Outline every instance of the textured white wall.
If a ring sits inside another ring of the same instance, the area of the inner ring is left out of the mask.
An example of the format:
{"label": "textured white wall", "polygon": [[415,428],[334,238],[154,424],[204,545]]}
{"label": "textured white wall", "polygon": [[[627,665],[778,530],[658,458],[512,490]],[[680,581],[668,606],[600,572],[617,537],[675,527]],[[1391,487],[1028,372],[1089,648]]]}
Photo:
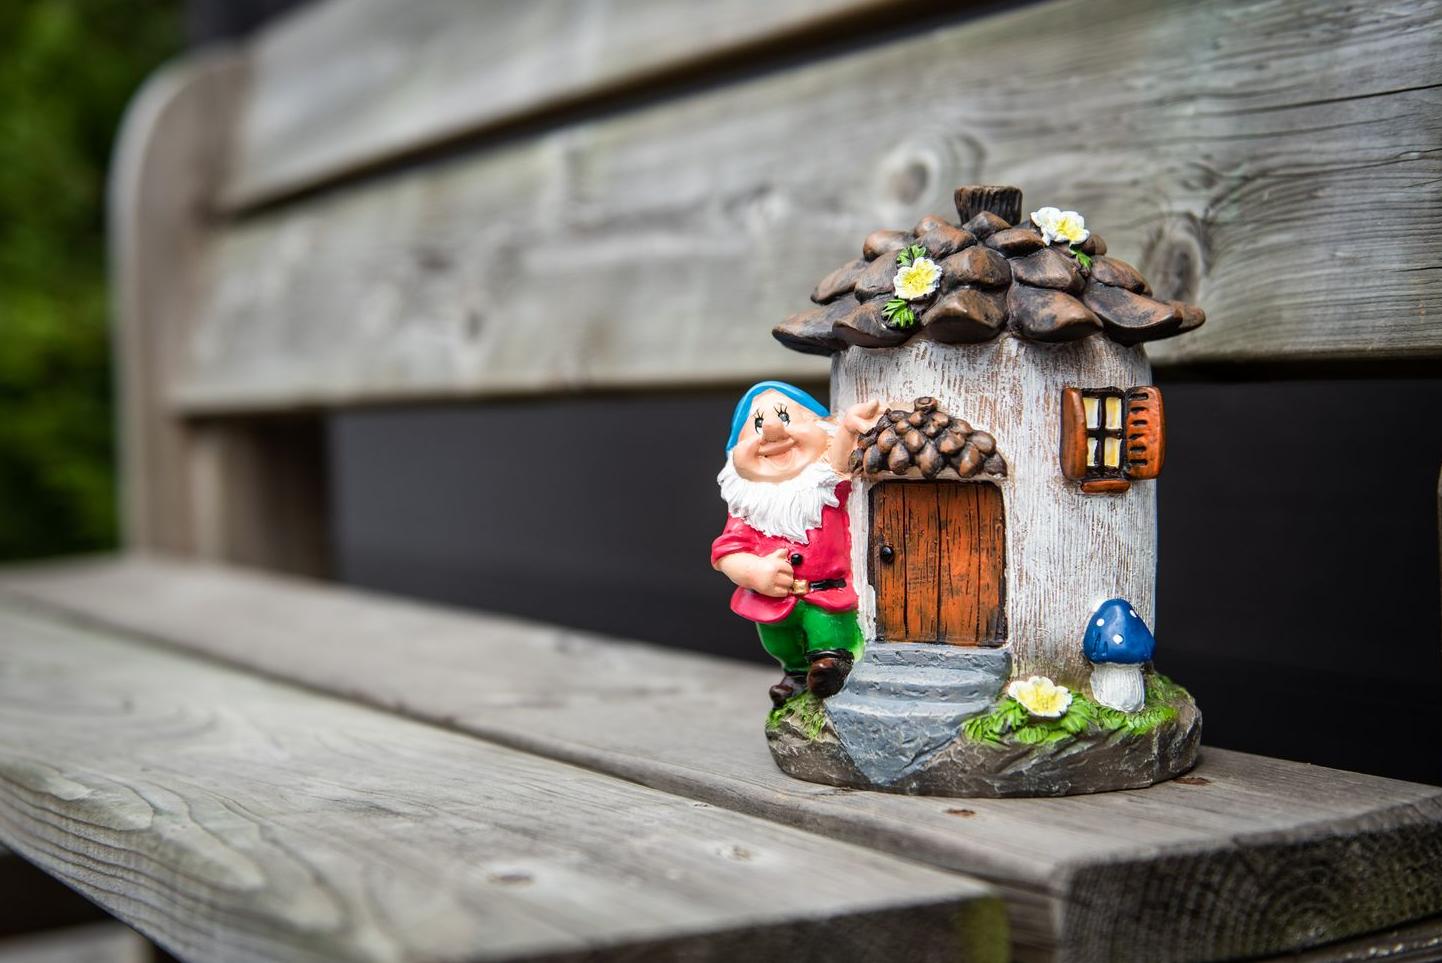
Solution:
{"label": "textured white wall", "polygon": [[[835,410],[875,397],[895,408],[923,395],[935,396],[944,410],[992,434],[1009,467],[1008,477],[1000,480],[1006,515],[1006,607],[1009,641],[1017,673],[1039,673],[1078,687],[1091,671],[1080,650],[1086,621],[1099,603],[1112,596],[1126,597],[1153,629],[1156,561],[1156,482],[1136,482],[1122,495],[1087,495],[1062,476],[1058,457],[1062,387],[1132,386],[1150,383],[1150,367],[1142,348],[1125,348],[1098,336],[1065,345],[1045,345],[1004,337],[983,345],[942,345],[919,337],[889,350],[850,348],[833,358],[832,401]],[[875,595],[868,578],[869,483],[859,481],[850,503],[853,532],[853,571],[861,601],[862,624],[869,640],[874,638]]]}

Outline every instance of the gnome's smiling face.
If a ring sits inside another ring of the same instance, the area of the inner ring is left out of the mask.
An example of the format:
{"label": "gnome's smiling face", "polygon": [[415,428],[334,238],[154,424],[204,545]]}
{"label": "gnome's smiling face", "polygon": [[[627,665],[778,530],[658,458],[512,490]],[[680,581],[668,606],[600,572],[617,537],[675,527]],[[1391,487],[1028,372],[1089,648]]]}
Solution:
{"label": "gnome's smiling face", "polygon": [[752,405],[748,420],[730,454],[736,470],[742,478],[751,481],[782,482],[796,477],[807,468],[826,456],[834,426],[824,421],[814,412],[777,391],[771,390],[758,395]]}

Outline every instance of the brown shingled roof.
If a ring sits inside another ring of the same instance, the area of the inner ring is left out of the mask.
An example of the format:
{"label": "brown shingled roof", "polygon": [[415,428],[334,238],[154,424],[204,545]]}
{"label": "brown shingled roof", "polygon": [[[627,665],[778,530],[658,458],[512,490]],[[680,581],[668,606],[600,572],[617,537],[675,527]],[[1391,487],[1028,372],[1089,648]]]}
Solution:
{"label": "brown shingled roof", "polygon": [[[829,354],[849,346],[888,347],[921,335],[942,343],[983,343],[1003,333],[1038,342],[1066,342],[1101,333],[1119,344],[1130,345],[1170,337],[1200,327],[1206,316],[1200,307],[1178,301],[1157,301],[1143,276],[1128,263],[1106,256],[1106,242],[1094,232],[1077,248],[1091,258],[1090,268],[1083,267],[1064,241],[1046,245],[1039,230],[1021,215],[1022,195],[1017,187],[959,187],[954,194],[961,227],[933,214],[925,217],[910,231],[877,230],[864,240],[861,257],[838,268],[819,282],[811,296],[817,307],[790,316],[772,332],[786,346],[805,353]],[[890,324],[881,311],[892,295],[897,251],[919,243],[943,271],[936,292],[911,304],[918,318],[914,325],[904,329]]]}

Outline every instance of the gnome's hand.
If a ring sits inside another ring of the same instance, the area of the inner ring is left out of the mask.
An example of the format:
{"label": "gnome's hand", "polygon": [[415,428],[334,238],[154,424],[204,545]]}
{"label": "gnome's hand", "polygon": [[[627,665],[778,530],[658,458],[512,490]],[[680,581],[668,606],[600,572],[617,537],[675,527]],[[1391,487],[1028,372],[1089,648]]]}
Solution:
{"label": "gnome's hand", "polygon": [[877,399],[853,405],[847,409],[842,418],[842,426],[854,435],[862,434],[873,426],[879,417],[881,408],[881,404]]}
{"label": "gnome's hand", "polygon": [[789,560],[789,549],[782,548],[764,557],[747,553],[736,553],[726,556],[719,561],[717,567],[737,585],[771,597],[784,597],[790,594],[794,581],[794,572]]}
{"label": "gnome's hand", "polygon": [[793,568],[789,561],[789,548],[780,548],[769,555],[756,557],[757,564],[753,567],[753,583],[750,587],[761,594],[773,597],[783,597],[790,594],[795,580]]}
{"label": "gnome's hand", "polygon": [[858,436],[871,428],[880,417],[881,405],[879,401],[874,400],[851,405],[838,419],[839,429],[833,435],[828,448],[828,458],[833,468],[838,474],[848,475],[849,456],[857,441]]}

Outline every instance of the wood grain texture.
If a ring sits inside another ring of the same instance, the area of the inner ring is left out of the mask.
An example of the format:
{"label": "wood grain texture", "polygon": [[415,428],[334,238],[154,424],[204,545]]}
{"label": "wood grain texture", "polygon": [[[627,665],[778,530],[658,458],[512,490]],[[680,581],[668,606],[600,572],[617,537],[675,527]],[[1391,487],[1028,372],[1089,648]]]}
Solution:
{"label": "wood grain texture", "polygon": [[[1001,614],[1005,544],[1001,497],[996,487],[985,483],[908,481],[882,483],[871,488],[873,530],[870,536],[877,640],[909,642],[939,642],[966,645],[995,641],[1003,623]],[[895,559],[888,564],[878,557],[882,543],[893,544]]]}
{"label": "wood grain texture", "polygon": [[792,780],[773,768],[760,729],[773,672],[504,618],[469,615],[358,592],[220,568],[129,558],[0,572],[0,593],[67,618],[111,626],[641,783],[984,878],[1006,896],[1017,959],[1166,961],[1261,956],[1352,937],[1442,912],[1442,789],[1212,749],[1188,778],[1142,790],[1063,799],[953,800],[842,791]]}
{"label": "wood grain texture", "polygon": [[234,52],[216,51],[178,63],[153,76],[130,105],[120,131],[110,179],[108,223],[119,368],[123,526],[128,544],[315,575],[327,569],[322,490],[325,482],[318,420],[271,420],[245,425],[222,422],[196,423],[179,418],[167,399],[183,357],[186,334],[196,309],[199,265],[208,237],[208,214],[224,162],[228,127],[244,74],[244,64]]}
{"label": "wood grain texture", "polygon": [[992,484],[942,485],[938,488],[941,591],[940,618],[940,641],[955,644],[999,643],[1004,641],[1005,543],[1005,515],[1000,490],[993,485]]}
{"label": "wood grain texture", "polygon": [[72,626],[0,608],[0,834],[25,855],[186,959],[207,960],[803,959],[890,960],[900,947],[922,959],[1001,959],[1006,949],[1001,905],[974,881],[482,741]]}
{"label": "wood grain texture", "polygon": [[807,38],[861,30],[888,15],[914,15],[936,5],[910,0],[730,0],[689,6],[653,0],[613,6],[578,0],[502,0],[481,5],[465,0],[418,0],[400,5],[384,0],[328,0],[277,22],[251,44],[252,81],[235,132],[234,158],[220,200],[229,209],[269,201],[431,146],[494,130],[520,120],[692,74],[705,65],[743,58],[763,47],[805,43]]}
{"label": "wood grain texture", "polygon": [[205,237],[200,218],[210,199],[223,133],[242,69],[235,55],[216,53],[175,64],[153,75],[131,102],[121,125],[110,171],[107,224],[119,391],[122,521],[128,542],[137,547],[187,553],[194,544],[192,495],[188,471],[191,437],[165,404],[195,307],[195,264]]}
{"label": "wood grain texture", "polygon": [[[977,631],[977,612],[982,606],[979,595],[978,574],[980,567],[979,509],[975,486],[948,485],[937,488],[938,521],[937,532],[939,586],[938,637],[941,642],[974,645],[981,639]],[[999,513],[1001,507],[998,501],[995,507]]]}
{"label": "wood grain texture", "polygon": [[1028,207],[1051,203],[1081,210],[1118,256],[1143,268],[1160,296],[1194,299],[1209,312],[1204,328],[1150,348],[1158,363],[1442,357],[1442,291],[1430,241],[1442,228],[1442,195],[1425,188],[1442,173],[1442,115],[1434,101],[1442,75],[1438,0],[1339,8],[1321,0],[1171,1],[1138,7],[1127,0],[1056,0],[891,42],[883,46],[447,159],[278,208],[225,229],[209,263],[208,294],[182,347],[189,367],[170,400],[198,412],[598,388],[749,382],[761,376],[817,377],[821,361],[780,349],[765,332],[805,304],[809,285],[854,256],[875,227],[908,227],[926,213],[948,213],[956,185],[1002,178],[1025,187]]}
{"label": "wood grain texture", "polygon": [[1070,480],[1080,480],[1085,477],[1087,466],[1087,439],[1084,401],[1081,388],[1073,386],[1068,386],[1063,389],[1061,401],[1060,462],[1063,475]]}
{"label": "wood grain texture", "polygon": [[184,425],[189,440],[187,466],[193,513],[190,522],[192,552],[200,557],[306,575],[323,575],[331,571],[327,503],[328,468],[325,426],[318,416],[206,421]]}
{"label": "wood grain texture", "polygon": [[[1122,496],[1091,496],[1061,474],[1058,458],[1064,388],[1069,385],[1144,385],[1152,380],[1144,353],[1097,337],[1063,345],[1045,345],[1004,338],[982,345],[942,345],[919,338],[888,349],[851,349],[834,364],[831,383],[833,411],[876,398],[886,404],[923,394],[934,396],[953,416],[984,427],[1008,461],[1007,475],[992,482],[1000,493],[1005,521],[1005,618],[1015,675],[1039,673],[1083,692],[1091,671],[1080,644],[1089,618],[1103,600],[1119,597],[1129,600],[1160,638],[1157,665],[1166,671],[1166,627],[1155,625],[1156,495],[1154,482],[1139,483]],[[871,638],[875,597],[860,560],[867,522],[860,497],[850,503],[854,565],[862,627]],[[860,479],[859,496],[869,483]]]}
{"label": "wood grain texture", "polygon": [[1433,963],[1442,957],[1442,918],[1433,917],[1416,923],[1306,951],[1268,958],[1264,963]]}
{"label": "wood grain texture", "polygon": [[[902,562],[906,548],[907,524],[904,489],[897,483],[879,483],[869,490],[871,529],[853,531],[853,555],[857,545],[867,545],[867,561],[871,582],[875,587],[875,638],[891,641],[902,641],[906,628],[907,602],[907,582],[905,566]],[[890,548],[892,557],[889,561],[882,558],[882,547]],[[866,502],[866,496],[858,494],[850,502]]]}
{"label": "wood grain texture", "polygon": [[905,515],[905,540],[899,561],[906,586],[905,632],[902,641],[935,641],[939,635],[940,555],[938,491],[932,484],[900,486],[894,493],[902,497]]}

